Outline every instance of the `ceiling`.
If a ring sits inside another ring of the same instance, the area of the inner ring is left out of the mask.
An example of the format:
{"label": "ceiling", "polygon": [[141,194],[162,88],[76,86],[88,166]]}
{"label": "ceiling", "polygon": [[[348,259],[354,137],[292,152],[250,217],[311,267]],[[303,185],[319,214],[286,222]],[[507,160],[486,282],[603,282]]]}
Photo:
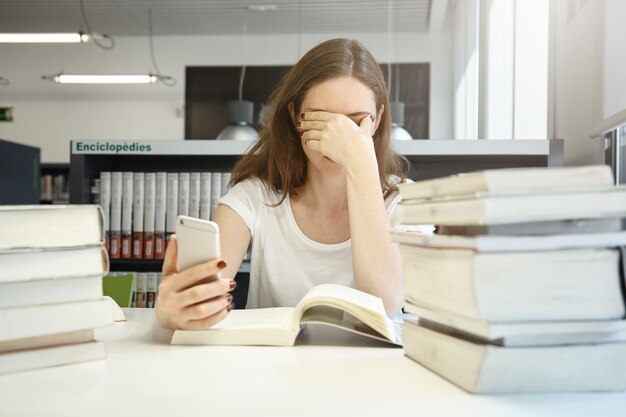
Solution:
{"label": "ceiling", "polygon": [[[84,0],[84,9],[91,30],[113,36],[144,36],[148,34],[148,15],[152,13],[153,35],[206,35],[243,33],[245,24],[247,33],[259,34],[314,33],[350,33],[387,32],[390,24],[392,32],[418,32],[427,31],[432,0],[265,0],[108,0]],[[68,32],[86,29],[79,0],[0,0],[0,27],[3,32]],[[249,6],[275,5],[275,10],[265,11],[253,11]]]}

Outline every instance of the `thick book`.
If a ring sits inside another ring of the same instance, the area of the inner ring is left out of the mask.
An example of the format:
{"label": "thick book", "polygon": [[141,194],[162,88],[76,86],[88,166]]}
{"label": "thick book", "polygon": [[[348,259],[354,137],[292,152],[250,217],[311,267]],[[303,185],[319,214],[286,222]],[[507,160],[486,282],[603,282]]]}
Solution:
{"label": "thick book", "polygon": [[121,241],[120,258],[131,258],[132,252],[132,234],[133,212],[133,172],[126,171],[122,173],[122,206],[121,229]]}
{"label": "thick book", "polygon": [[461,337],[469,337],[483,341],[487,343],[502,346],[531,346],[626,342],[626,319],[600,320],[557,320],[513,322],[479,320],[440,310],[426,308],[406,301],[403,310],[419,317],[419,322],[435,330],[439,329],[450,334],[457,334]]}
{"label": "thick book", "polygon": [[135,172],[133,175],[133,194],[132,217],[132,258],[139,259],[143,257],[144,227],[144,221],[145,179],[146,174],[143,172]]}
{"label": "thick book", "polygon": [[0,343],[0,354],[8,352],[23,350],[28,349],[33,349],[78,343],[82,343],[89,342],[94,340],[94,333],[93,329],[86,329],[72,332],[60,333],[42,336],[38,336],[1,342]]}
{"label": "thick book", "polygon": [[474,225],[512,223],[557,220],[599,218],[606,217],[626,217],[626,186],[617,186],[603,189],[550,193],[489,194],[481,194],[466,198],[444,198],[437,200],[409,200],[401,202],[401,223],[408,224]]}
{"label": "thick book", "polygon": [[200,219],[210,220],[211,216],[211,207],[212,179],[211,172],[201,172],[200,195]]}
{"label": "thick book", "polygon": [[104,221],[102,209],[99,205],[52,205],[12,206],[0,206],[0,250],[12,250],[95,245],[104,244]]}
{"label": "thick book", "polygon": [[154,246],[154,258],[162,259],[164,257],[165,249],[166,212],[167,198],[167,174],[163,172],[156,173],[155,206],[155,223]]}
{"label": "thick book", "polygon": [[142,257],[146,259],[150,259],[154,258],[154,249],[156,202],[156,173],[145,173],[144,194],[144,220],[143,247],[143,252]]}
{"label": "thick book", "polygon": [[322,284],[311,289],[294,308],[288,307],[269,308],[231,311],[225,320],[206,330],[175,330],[170,343],[185,345],[257,345],[290,346],[294,344],[302,326],[308,323],[325,324],[395,344],[399,343],[396,336],[393,323],[387,316],[381,298],[347,287],[331,284]]}
{"label": "thick book", "polygon": [[176,219],[178,215],[179,193],[179,173],[175,172],[167,172],[167,189],[166,204],[165,227],[165,236],[166,242],[169,241],[170,236],[175,233],[176,225]]}
{"label": "thick book", "polygon": [[23,306],[46,304],[51,304],[64,303],[96,299],[100,299],[103,295],[102,274],[91,276],[66,278],[42,279],[12,282],[5,282],[0,285],[0,309]]}
{"label": "thick book", "polygon": [[467,249],[439,249],[401,245],[407,300],[428,308],[446,311],[476,319],[496,321],[519,321],[616,319],[624,316],[625,311],[620,284],[620,255],[618,249],[578,249],[508,252],[477,252]]}
{"label": "thick book", "polygon": [[0,251],[0,283],[9,282],[61,278],[66,278],[106,274],[108,270],[108,260],[103,245],[98,246],[76,247],[53,249],[39,249],[15,251]]}
{"label": "thick book", "polygon": [[592,188],[605,188],[614,184],[611,168],[606,165],[591,165],[593,166],[546,168],[513,168],[485,170],[476,172],[456,174],[450,176],[398,185],[402,200],[415,199],[427,199],[451,196],[461,196],[487,192],[540,191]]}
{"label": "thick book", "polygon": [[189,216],[190,194],[190,172],[180,172],[178,175],[179,184],[178,185],[178,215]]}
{"label": "thick book", "polygon": [[110,258],[115,259],[120,258],[121,254],[122,228],[122,207],[123,181],[122,172],[116,171],[111,173],[111,184],[110,229],[110,239],[109,248]]}
{"label": "thick book", "polygon": [[406,356],[469,392],[482,394],[503,393],[602,391],[622,390],[626,388],[626,343],[608,343],[522,347],[501,347],[466,338],[457,337],[443,332],[436,331],[413,321],[405,321],[403,328],[403,348]]}
{"label": "thick book", "polygon": [[34,349],[21,350],[0,354],[0,374],[7,374],[17,372],[85,362],[106,358],[106,350],[104,342],[92,341],[93,342],[77,343]]}
{"label": "thick book", "polygon": [[535,235],[558,234],[598,233],[607,232],[616,232],[624,229],[622,218],[614,217],[606,217],[608,218],[584,219],[569,219],[563,220],[511,223],[488,225],[439,225],[437,229],[437,234],[452,235],[465,235],[469,236],[484,235]]}
{"label": "thick book", "polygon": [[211,172],[211,180],[210,211],[210,215],[211,219],[213,218],[221,197],[222,195],[222,180],[223,172]]}
{"label": "thick book", "polygon": [[111,171],[104,171],[100,173],[100,184],[99,203],[102,208],[103,212],[105,246],[108,251],[109,249],[110,213],[111,207]]}
{"label": "thick book", "polygon": [[502,235],[485,235],[471,236],[457,235],[427,234],[397,228],[390,231],[392,241],[401,244],[431,248],[468,249],[481,252],[537,251],[582,248],[600,248],[626,245],[626,231],[602,233],[588,233],[541,235],[514,236]]}
{"label": "thick book", "polygon": [[0,342],[31,337],[89,329],[108,325],[114,322],[113,310],[110,301],[104,299],[66,303],[34,305],[2,309],[0,311]]}
{"label": "thick book", "polygon": [[201,180],[201,172],[190,172],[189,195],[189,216],[195,218],[200,218],[200,202]]}

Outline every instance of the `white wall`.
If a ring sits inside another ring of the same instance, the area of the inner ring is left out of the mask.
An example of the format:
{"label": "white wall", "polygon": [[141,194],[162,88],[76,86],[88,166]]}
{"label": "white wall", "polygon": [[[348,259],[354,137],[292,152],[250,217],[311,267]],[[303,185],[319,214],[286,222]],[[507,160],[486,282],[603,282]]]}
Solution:
{"label": "white wall", "polygon": [[602,29],[596,20],[604,11],[604,0],[583,1],[573,0],[553,0],[555,40],[554,51],[554,78],[551,82],[555,97],[554,122],[554,137],[565,139],[565,164],[569,166],[600,163],[604,163],[604,143],[599,140],[590,139],[589,135],[594,124],[594,114],[602,109],[597,102],[598,81],[603,78],[598,72],[598,56],[603,46],[601,39]]}
{"label": "white wall", "polygon": [[[14,106],[14,122],[0,124],[0,138],[42,147],[42,162],[69,162],[69,140],[74,139],[184,139],[184,119],[181,115],[184,102],[184,72],[187,65],[291,65],[312,46],[323,40],[346,34],[302,35],[246,36],[223,36],[158,37],[154,39],[157,62],[162,73],[174,76],[179,82],[173,89],[161,84],[117,86],[60,85],[40,79],[42,75],[63,72],[70,73],[144,73],[151,70],[148,40],[143,37],[116,38],[117,46],[113,51],[104,51],[91,44],[81,45],[0,45],[0,75],[12,81],[8,87],[0,87],[0,106]],[[430,137],[435,138],[452,138],[452,110],[451,39],[450,30],[437,34],[400,33],[397,37],[398,43],[394,49],[398,62],[431,62]],[[387,45],[387,34],[352,34],[348,36],[361,40],[382,63],[390,57]]]}

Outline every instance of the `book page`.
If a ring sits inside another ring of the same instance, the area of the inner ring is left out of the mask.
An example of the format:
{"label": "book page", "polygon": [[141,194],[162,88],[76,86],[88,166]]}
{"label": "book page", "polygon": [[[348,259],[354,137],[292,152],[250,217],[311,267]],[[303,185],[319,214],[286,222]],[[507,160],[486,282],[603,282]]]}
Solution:
{"label": "book page", "polygon": [[251,309],[249,310],[232,310],[225,319],[211,328],[214,329],[228,329],[251,328],[257,328],[261,329],[268,328],[279,328],[292,329],[292,321],[293,308],[285,307],[279,307],[277,308]]}

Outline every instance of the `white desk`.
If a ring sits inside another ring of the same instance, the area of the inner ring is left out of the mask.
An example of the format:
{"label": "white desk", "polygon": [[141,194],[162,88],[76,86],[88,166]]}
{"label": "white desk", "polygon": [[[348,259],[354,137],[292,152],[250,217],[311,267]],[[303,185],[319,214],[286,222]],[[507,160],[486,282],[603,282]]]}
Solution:
{"label": "white desk", "polygon": [[139,416],[285,416],[492,416],[505,417],[528,416],[626,416],[626,393],[599,393],[478,396],[470,395],[405,357],[401,349],[393,348],[333,329],[315,328],[304,333],[297,346],[292,348],[254,347],[171,346],[167,344],[170,332],[157,328],[151,309],[127,310],[128,322],[100,332],[98,338],[107,341],[108,358],[104,360],[0,376],[0,416],[32,417]]}

